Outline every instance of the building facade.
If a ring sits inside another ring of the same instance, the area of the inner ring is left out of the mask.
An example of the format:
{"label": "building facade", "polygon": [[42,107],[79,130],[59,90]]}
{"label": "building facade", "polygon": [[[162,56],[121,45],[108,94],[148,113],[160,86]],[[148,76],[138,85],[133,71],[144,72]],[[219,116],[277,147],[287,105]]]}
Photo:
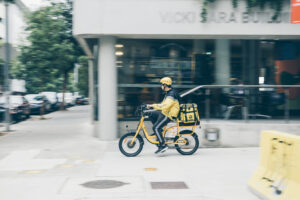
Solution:
{"label": "building facade", "polygon": [[[95,135],[105,140],[110,140],[118,137],[117,120],[127,120],[134,119],[134,113],[136,106],[145,103],[151,103],[160,101],[159,78],[169,75],[174,81],[174,86],[181,92],[199,85],[285,85],[299,85],[300,63],[300,24],[290,24],[290,5],[286,3],[276,21],[272,19],[274,11],[267,9],[263,10],[255,9],[248,11],[245,2],[240,2],[238,8],[233,8],[230,0],[222,0],[210,5],[206,22],[201,15],[203,0],[80,0],[74,0],[74,35],[80,43],[90,59],[89,63],[90,77],[90,95],[92,99],[93,110],[92,117],[95,128]],[[249,89],[216,87],[210,89],[209,96],[207,90],[200,90],[184,98],[183,101],[193,101],[199,105],[200,113],[207,113],[206,98],[210,97],[209,109],[210,117],[219,118],[226,116],[229,106],[236,105],[244,106],[244,99],[248,99],[247,104],[250,113],[261,113],[261,116],[279,116],[284,114],[283,107],[287,98],[289,103],[289,114],[299,117],[300,103],[300,93],[299,88],[289,88],[287,92],[276,88],[265,90],[257,88]]]}

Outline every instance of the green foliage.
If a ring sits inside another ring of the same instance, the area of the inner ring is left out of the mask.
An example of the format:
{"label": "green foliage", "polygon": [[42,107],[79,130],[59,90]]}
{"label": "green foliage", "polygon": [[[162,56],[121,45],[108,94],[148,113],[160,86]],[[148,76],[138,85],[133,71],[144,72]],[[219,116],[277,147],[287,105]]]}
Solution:
{"label": "green foliage", "polygon": [[[247,5],[247,10],[250,11],[251,11],[252,8],[258,7],[261,9],[265,9],[266,5],[270,5],[269,6],[273,11],[274,9],[274,14],[272,18],[272,20],[276,20],[281,12],[282,10],[283,3],[284,1],[288,1],[289,3],[289,0],[232,0],[232,6],[235,8],[239,7],[238,6],[238,2],[241,1],[246,1]],[[208,5],[211,3],[213,3],[217,0],[204,0],[201,14],[202,18],[202,22],[206,22],[207,20],[207,15]]]}
{"label": "green foliage", "polygon": [[88,96],[89,85],[88,82],[88,58],[85,56],[82,56],[78,58],[79,62],[78,62],[80,66],[79,71],[79,78],[78,87],[77,85],[80,94],[86,96]]}
{"label": "green foliage", "polygon": [[74,65],[77,61],[77,57],[82,54],[78,45],[72,35],[72,5],[69,1],[68,3],[52,3],[52,6],[43,7],[36,11],[31,13],[27,18],[27,26],[25,30],[29,33],[27,39],[29,44],[20,45],[20,55],[18,58],[18,63],[12,68],[11,73],[14,77],[26,80],[26,86],[28,93],[37,93],[43,91],[54,91],[58,92],[65,89],[69,83],[67,74],[74,68]]}

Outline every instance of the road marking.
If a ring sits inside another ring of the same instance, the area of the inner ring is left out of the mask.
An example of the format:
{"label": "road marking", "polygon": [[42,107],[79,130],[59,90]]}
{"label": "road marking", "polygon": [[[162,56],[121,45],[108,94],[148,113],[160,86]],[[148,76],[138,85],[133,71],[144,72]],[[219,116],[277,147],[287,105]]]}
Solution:
{"label": "road marking", "polygon": [[145,171],[157,171],[157,168],[144,168]]}
{"label": "road marking", "polygon": [[70,168],[74,166],[71,164],[63,164],[65,165],[61,165],[58,167],[63,168]]}
{"label": "road marking", "polygon": [[67,159],[35,159],[35,157],[39,155],[41,151],[42,150],[28,150],[24,151],[14,151],[0,161],[0,170],[7,171],[20,171],[33,170],[37,170],[50,169],[60,164],[62,164],[67,161],[65,160]]}
{"label": "road marking", "polygon": [[27,170],[29,171],[25,171],[24,173],[29,174],[39,174],[43,172],[40,170]]}

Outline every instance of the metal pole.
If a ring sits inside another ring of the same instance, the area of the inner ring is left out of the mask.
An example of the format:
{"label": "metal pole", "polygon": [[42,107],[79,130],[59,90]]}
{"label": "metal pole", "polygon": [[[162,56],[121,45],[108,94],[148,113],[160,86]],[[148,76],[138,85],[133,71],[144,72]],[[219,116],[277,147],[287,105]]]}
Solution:
{"label": "metal pole", "polygon": [[205,102],[205,116],[207,121],[209,121],[210,117],[210,89],[206,89],[205,93],[206,97]]}
{"label": "metal pole", "polygon": [[246,91],[247,90],[243,89],[243,92],[245,95],[243,98],[242,112],[242,116],[245,122],[246,122],[248,117],[247,102]]}
{"label": "metal pole", "polygon": [[93,59],[89,59],[88,61],[88,65],[89,69],[88,68],[89,80],[89,97],[88,95],[89,99],[89,104],[91,112],[90,111],[91,115],[90,117],[91,119],[91,123],[95,122],[94,121],[94,99],[93,101],[94,97],[94,68],[93,70],[94,65],[94,61]]}
{"label": "metal pole", "polygon": [[245,101],[244,114],[244,118],[245,122],[248,122],[249,112],[249,102],[248,98],[249,100],[248,94],[249,96],[249,90],[247,89],[244,90],[245,94],[245,98],[244,96]]}
{"label": "metal pole", "polygon": [[6,1],[5,4],[5,9],[6,15],[5,13],[6,31],[6,35],[5,52],[5,56],[4,75],[4,87],[5,105],[5,123],[6,131],[9,131],[10,129],[10,124],[9,105],[9,66],[10,58],[9,39],[9,13],[8,7],[9,9],[9,5]]}
{"label": "metal pole", "polygon": [[76,62],[74,69],[74,83],[76,90],[78,90],[78,86],[79,78],[77,77],[79,77],[78,73],[80,65],[77,63]]}
{"label": "metal pole", "polygon": [[287,124],[289,121],[289,89],[286,89],[284,90],[285,94],[285,120]]}

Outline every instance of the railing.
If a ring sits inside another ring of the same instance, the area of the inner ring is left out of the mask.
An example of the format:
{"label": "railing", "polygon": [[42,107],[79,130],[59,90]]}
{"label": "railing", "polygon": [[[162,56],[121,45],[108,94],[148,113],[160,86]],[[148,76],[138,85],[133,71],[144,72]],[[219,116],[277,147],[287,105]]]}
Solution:
{"label": "railing", "polygon": [[[300,85],[199,85],[201,86],[193,85],[174,85],[174,88],[178,89],[179,91],[183,91],[180,96],[187,99],[189,98],[189,94],[196,93],[196,91],[201,90],[200,94],[202,99],[206,99],[200,103],[203,108],[202,110],[203,116],[207,119],[205,120],[210,120],[212,111],[210,110],[211,104],[211,98],[214,93],[216,89],[222,90],[223,94],[230,94],[229,90],[234,89],[242,89],[245,95],[239,98],[243,98],[244,104],[241,109],[242,109],[242,117],[246,122],[251,117],[271,118],[271,116],[262,114],[252,113],[249,114],[249,107],[253,106],[252,104],[252,100],[259,97],[259,92],[263,92],[260,90],[266,90],[271,89],[275,90],[274,93],[276,93],[276,89],[281,89],[284,94],[284,105],[283,103],[284,109],[279,111],[284,113],[279,115],[283,116],[284,114],[284,118],[287,123],[290,119],[289,102],[289,95],[290,97],[289,90],[291,88],[300,88]],[[121,88],[158,88],[161,86],[158,84],[119,84],[118,87]],[[230,114],[229,112],[225,114],[225,118],[223,116],[221,117],[229,120]],[[253,99],[249,100],[249,98],[250,97]],[[256,90],[256,92],[252,90]]]}
{"label": "railing", "polygon": [[[242,89],[246,92],[244,97],[246,102],[242,109],[243,111],[243,117],[245,121],[247,121],[249,116],[251,116],[248,111],[249,105],[249,99],[246,98],[249,94],[249,90],[252,89],[259,89],[274,88],[281,89],[283,90],[285,95],[284,114],[285,121],[288,122],[290,117],[289,108],[289,89],[292,88],[300,88],[300,85],[201,85],[182,93],[182,94],[179,96],[184,97],[200,89],[205,89],[205,97],[206,95],[205,102],[205,116],[206,120],[210,120],[210,94],[212,89],[222,89],[229,88],[227,89],[238,88]],[[269,116],[265,115],[260,115],[263,117],[269,118]],[[258,115],[256,114],[251,114],[254,115]]]}

